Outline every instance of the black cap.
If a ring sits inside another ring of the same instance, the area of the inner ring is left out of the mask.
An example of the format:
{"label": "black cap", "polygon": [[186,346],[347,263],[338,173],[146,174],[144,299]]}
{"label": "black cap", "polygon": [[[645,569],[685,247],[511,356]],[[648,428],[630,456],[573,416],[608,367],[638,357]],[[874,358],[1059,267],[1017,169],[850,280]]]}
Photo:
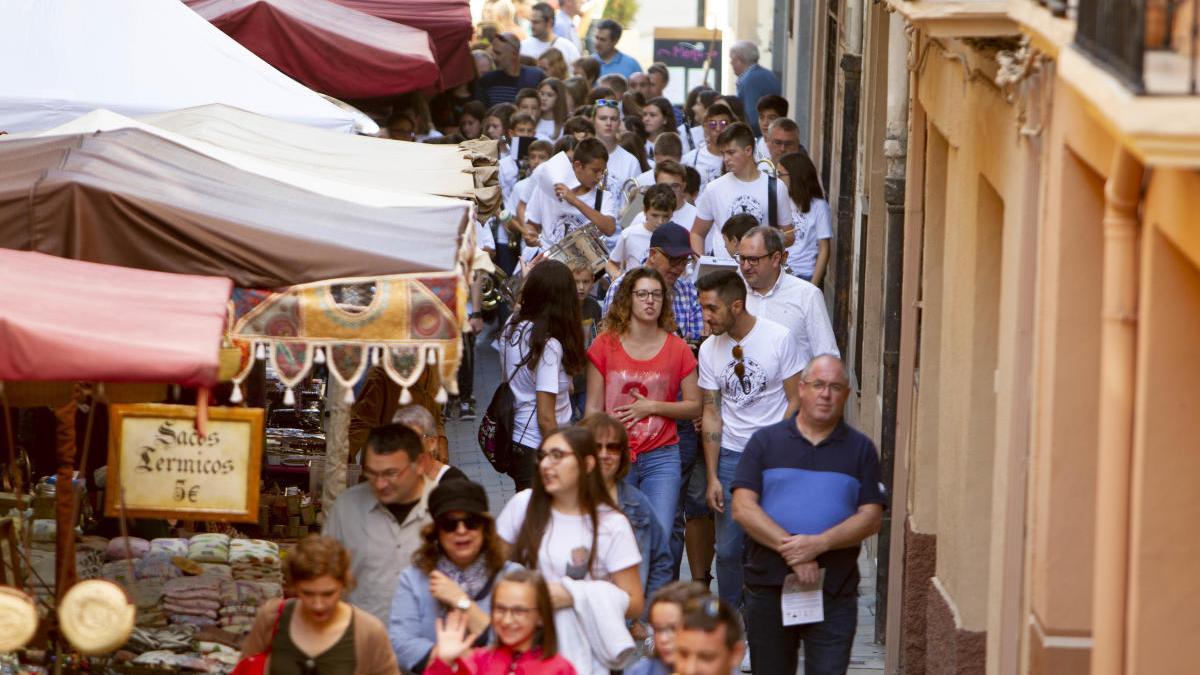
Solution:
{"label": "black cap", "polygon": [[650,241],[650,247],[659,249],[669,257],[675,258],[693,255],[693,251],[691,245],[689,232],[682,226],[672,221],[661,225],[653,231]]}
{"label": "black cap", "polygon": [[451,478],[439,484],[430,494],[428,501],[428,506],[431,516],[435,518],[452,511],[461,511],[471,514],[485,514],[489,513],[487,496],[483,487],[469,480],[458,478]]}

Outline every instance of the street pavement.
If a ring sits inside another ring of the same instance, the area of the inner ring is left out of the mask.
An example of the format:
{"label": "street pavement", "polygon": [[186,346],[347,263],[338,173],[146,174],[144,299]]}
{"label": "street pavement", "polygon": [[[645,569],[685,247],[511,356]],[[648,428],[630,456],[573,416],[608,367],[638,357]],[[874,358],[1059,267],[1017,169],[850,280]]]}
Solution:
{"label": "street pavement", "polygon": [[[497,515],[514,493],[512,480],[494,470],[480,451],[477,440],[478,422],[500,381],[498,354],[484,339],[479,339],[476,355],[476,371],[475,392],[477,404],[477,417],[473,420],[447,420],[446,427],[450,450],[450,463],[460,469],[472,480],[482,485],[487,492],[492,513]],[[860,586],[859,613],[859,626],[853,650],[849,675],[867,675],[883,672],[883,646],[875,643],[875,583],[874,564],[865,556],[866,546],[859,562],[863,580]],[[685,579],[690,578],[688,565],[686,559],[681,569]],[[798,673],[803,673],[803,661]]]}

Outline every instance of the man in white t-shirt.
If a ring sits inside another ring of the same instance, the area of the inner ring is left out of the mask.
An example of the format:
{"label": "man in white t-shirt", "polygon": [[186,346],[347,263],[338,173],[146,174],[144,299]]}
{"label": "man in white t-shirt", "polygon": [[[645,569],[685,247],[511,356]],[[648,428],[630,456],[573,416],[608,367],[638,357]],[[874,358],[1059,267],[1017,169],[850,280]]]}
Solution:
{"label": "man in white t-shirt", "polygon": [[730,108],[724,102],[716,102],[708,110],[702,127],[704,143],[683,155],[682,163],[686,166],[690,166],[696,169],[701,179],[701,194],[707,186],[721,176],[725,168],[718,141],[720,134],[737,120]]}
{"label": "man in white t-shirt", "polygon": [[[614,195],[600,189],[599,183],[608,160],[608,153],[597,139],[585,139],[576,146],[572,161],[572,175],[568,177],[578,184],[573,188],[561,182],[553,184],[553,193],[537,187],[526,210],[526,242],[535,241],[548,248],[559,242],[567,233],[591,223],[604,235],[611,236],[616,232],[617,201]],[[549,162],[538,170],[547,169]]]}
{"label": "man in white t-shirt", "polygon": [[697,283],[700,305],[711,336],[701,345],[699,352],[699,383],[703,396],[702,440],[708,475],[707,500],[715,515],[717,579],[720,597],[735,607],[741,607],[743,530],[732,518],[730,489],[741,455],[750,436],[758,429],[777,422],[795,413],[799,404],[798,382],[803,365],[786,328],[768,319],[754,316],[746,308],[746,285],[734,271],[723,270],[705,275]]}
{"label": "man in white t-shirt", "polygon": [[748,288],[746,304],[747,310],[756,316],[767,316],[787,329],[795,344],[798,357],[803,367],[813,358],[824,354],[840,356],[822,292],[812,284],[783,271],[783,240],[780,231],[760,225],[745,233],[738,243],[738,256],[739,268]]}
{"label": "man in white t-shirt", "polygon": [[[792,220],[791,202],[784,183],[758,170],[754,156],[755,140],[749,126],[739,122],[728,126],[717,139],[728,173],[714,181],[703,191],[697,203],[697,218],[691,232],[693,247],[698,254],[703,253],[707,237],[715,222],[723,224],[732,216],[742,212],[751,215],[761,224],[787,229],[790,235]],[[718,259],[729,259],[729,253],[719,246],[713,252]]]}
{"label": "man in white t-shirt", "polygon": [[531,36],[520,43],[520,56],[529,56],[536,60],[548,49],[555,48],[561,52],[566,63],[571,64],[580,57],[579,49],[568,39],[554,34],[555,11],[549,4],[542,2],[533,5],[530,17]]}
{"label": "man in white t-shirt", "polygon": [[[653,144],[654,154],[656,162],[650,169],[638,175],[635,182],[641,187],[647,187],[656,183],[656,169],[658,165],[666,161],[680,162],[682,151],[681,142],[678,135],[673,132],[662,132]],[[693,223],[689,222],[684,225],[689,228]],[[684,197],[680,196],[678,200],[682,203]]]}

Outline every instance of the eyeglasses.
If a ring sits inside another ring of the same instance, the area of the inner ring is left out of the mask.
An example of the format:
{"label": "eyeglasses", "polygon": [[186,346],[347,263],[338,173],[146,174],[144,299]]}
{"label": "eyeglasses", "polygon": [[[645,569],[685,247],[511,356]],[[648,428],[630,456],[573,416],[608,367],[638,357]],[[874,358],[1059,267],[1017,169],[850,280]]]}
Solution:
{"label": "eyeglasses", "polygon": [[494,615],[498,618],[509,615],[518,620],[523,621],[529,619],[536,608],[521,606],[508,606],[497,604],[493,604],[492,609]]}
{"label": "eyeglasses", "polygon": [[661,302],[664,295],[662,291],[634,290],[631,294],[640,301],[646,301],[651,299],[655,302]]}
{"label": "eyeglasses", "polygon": [[620,101],[614,99],[597,99],[592,105],[597,108],[602,107],[619,108]]}
{"label": "eyeglasses", "polygon": [[415,464],[411,463],[403,469],[389,469],[382,472],[376,472],[372,470],[364,468],[361,473],[364,478],[369,482],[373,482],[380,477],[387,482],[393,482],[412,468]]}
{"label": "eyeglasses", "polygon": [[751,267],[755,267],[763,260],[770,257],[772,253],[758,256],[752,256],[740,254],[736,254],[735,257],[739,263]]}
{"label": "eyeglasses", "polygon": [[817,380],[815,381],[805,381],[804,384],[813,389],[819,393],[823,393],[827,390],[834,395],[840,394],[848,390],[848,385],[840,383],[833,383]]}
{"label": "eyeglasses", "polygon": [[620,455],[624,453],[624,449],[620,443],[612,442],[608,443],[596,443],[596,451],[598,454],[602,452],[610,454]]}
{"label": "eyeglasses", "polygon": [[560,449],[555,448],[550,450],[542,449],[538,449],[536,457],[539,464],[546,459],[549,458],[554,465],[562,461],[568,454],[568,453]]}
{"label": "eyeglasses", "polygon": [[680,256],[669,256],[663,249],[656,247],[652,249],[667,259],[669,266],[675,267],[684,265],[692,259],[692,256],[688,255]]}
{"label": "eyeglasses", "polygon": [[741,345],[734,345],[732,349],[732,355],[736,361],[734,367],[734,374],[738,377],[740,385],[744,394],[749,395],[751,387],[751,384],[746,377],[744,357],[744,353]]}
{"label": "eyeglasses", "polygon": [[435,522],[439,530],[449,533],[456,532],[460,524],[465,526],[468,531],[477,531],[483,528],[486,520],[481,514],[468,514],[464,516],[456,516],[444,515],[437,518]]}
{"label": "eyeglasses", "polygon": [[705,127],[709,129],[724,129],[731,122],[721,119],[723,120],[713,120],[705,122]]}

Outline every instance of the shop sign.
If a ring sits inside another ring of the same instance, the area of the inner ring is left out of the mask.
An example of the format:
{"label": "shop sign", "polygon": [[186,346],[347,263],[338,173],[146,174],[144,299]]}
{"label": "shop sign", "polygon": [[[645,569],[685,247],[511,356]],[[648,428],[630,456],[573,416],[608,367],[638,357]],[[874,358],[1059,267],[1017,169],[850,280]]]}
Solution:
{"label": "shop sign", "polygon": [[263,409],[209,407],[207,434],[202,437],[195,429],[196,408],[192,406],[152,404],[111,405],[105,513],[109,516],[119,516],[123,497],[126,515],[131,517],[184,518],[224,521],[258,521],[259,481],[263,443]]}
{"label": "shop sign", "polygon": [[691,88],[700,84],[706,84],[721,92],[722,66],[722,45],[721,32],[700,27],[655,28],[653,36],[653,61],[661,62],[668,66],[670,77],[665,95],[671,101],[682,103]]}

